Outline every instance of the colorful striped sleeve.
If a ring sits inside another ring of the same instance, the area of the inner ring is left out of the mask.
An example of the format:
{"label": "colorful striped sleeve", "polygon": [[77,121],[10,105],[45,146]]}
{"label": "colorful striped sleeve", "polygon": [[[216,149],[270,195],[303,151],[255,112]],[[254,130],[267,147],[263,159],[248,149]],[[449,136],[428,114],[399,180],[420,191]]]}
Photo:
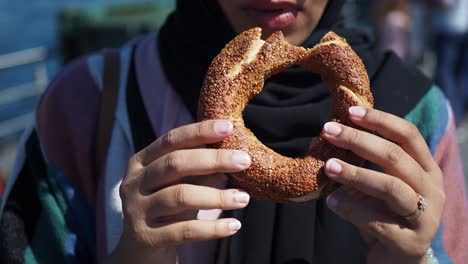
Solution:
{"label": "colorful striped sleeve", "polygon": [[19,149],[19,154],[14,171],[6,189],[0,213],[0,263],[95,263],[95,200],[96,179],[92,179],[91,164],[92,141],[100,95],[89,68],[87,59],[83,59],[64,70],[51,85],[42,98],[37,110],[35,124],[26,134]]}
{"label": "colorful striped sleeve", "polygon": [[468,260],[468,209],[463,170],[457,140],[454,120],[450,105],[440,89],[434,85],[415,107],[405,118],[416,125],[425,139],[435,159],[438,163],[444,174],[444,187],[446,195],[445,211],[443,216],[441,225],[431,246],[440,264],[451,263],[466,263]]}

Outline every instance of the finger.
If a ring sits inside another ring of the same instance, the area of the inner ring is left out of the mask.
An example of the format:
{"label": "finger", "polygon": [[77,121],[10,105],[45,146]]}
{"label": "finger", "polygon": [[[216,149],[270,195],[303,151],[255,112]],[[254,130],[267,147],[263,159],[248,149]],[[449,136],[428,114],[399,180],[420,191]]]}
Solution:
{"label": "finger", "polygon": [[160,137],[155,141],[134,156],[139,160],[144,167],[159,157],[176,150],[199,147],[200,145],[215,143],[221,141],[232,133],[233,129],[233,125],[230,121],[224,120],[209,120],[180,127],[172,130]]}
{"label": "finger", "polygon": [[386,174],[352,165],[337,159],[329,159],[325,166],[325,172],[331,179],[340,183],[345,186],[349,186],[357,190],[370,196],[384,201],[390,210],[394,213],[400,216],[406,216],[415,211],[419,198],[415,191],[407,184],[398,178]]}
{"label": "finger", "polygon": [[235,189],[221,190],[209,187],[185,184],[180,184],[178,185],[170,186],[146,197],[145,206],[146,211],[149,218],[154,219],[163,216],[169,216],[178,214],[187,210],[206,210],[215,209],[230,210],[244,208],[250,202],[250,196],[245,192]]}
{"label": "finger", "polygon": [[247,153],[237,150],[195,149],[189,150],[180,150],[172,152],[154,161],[145,168],[142,189],[142,193],[152,193],[158,189],[178,181],[184,177],[198,175],[206,175],[219,172],[238,172],[247,169],[251,163],[251,158]]}
{"label": "finger", "polygon": [[386,138],[398,144],[421,165],[424,170],[429,171],[436,169],[437,165],[434,161],[426,142],[416,126],[410,122],[397,116],[381,111],[374,109],[368,109],[360,107],[351,107],[349,110],[351,120],[356,124],[366,129],[376,132]]}
{"label": "finger", "polygon": [[382,210],[380,201],[372,198],[356,198],[356,196],[350,196],[342,190],[338,190],[327,197],[327,204],[330,209],[339,216],[355,225],[359,229],[371,234],[381,243],[387,248],[396,249],[400,252],[404,252],[408,254],[413,254],[415,244],[420,241],[418,240],[415,232],[407,228],[400,223],[399,219],[394,218],[387,214]]}
{"label": "finger", "polygon": [[182,222],[178,222],[166,225],[163,227],[152,229],[148,232],[150,237],[155,240],[152,244],[169,246],[178,245],[185,243],[212,240],[224,238],[232,235],[238,232],[241,227],[241,224],[237,219],[230,219],[207,220],[194,220]]}
{"label": "finger", "polygon": [[414,159],[399,146],[392,142],[372,134],[333,122],[329,122],[324,125],[322,136],[331,143],[337,146],[351,151],[359,156],[380,166],[388,173],[401,179],[410,185],[417,192],[421,193],[424,188],[422,185],[425,172]]}

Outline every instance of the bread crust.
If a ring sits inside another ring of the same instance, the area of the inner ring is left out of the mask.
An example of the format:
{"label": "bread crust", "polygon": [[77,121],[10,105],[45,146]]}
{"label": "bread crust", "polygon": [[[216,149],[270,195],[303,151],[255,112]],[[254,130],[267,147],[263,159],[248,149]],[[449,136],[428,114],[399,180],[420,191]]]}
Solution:
{"label": "bread crust", "polygon": [[199,121],[219,119],[225,119],[233,122],[234,132],[222,142],[209,146],[214,148],[243,150],[251,155],[252,165],[243,172],[228,174],[232,182],[239,187],[246,190],[255,199],[286,203],[299,203],[319,199],[336,188],[337,184],[324,175],[323,168],[326,161],[330,158],[339,158],[356,165],[362,165],[363,160],[349,151],[338,148],[320,137],[315,139],[311,144],[309,153],[303,158],[293,158],[282,156],[264,145],[257,138],[244,124],[242,113],[249,101],[263,89],[264,81],[273,75],[295,65],[299,65],[315,74],[319,74],[328,87],[334,101],[331,120],[353,126],[348,116],[349,107],[357,105],[369,108],[373,106],[373,99],[366,70],[361,60],[344,39],[332,32],[326,34],[320,44],[310,49],[295,46],[288,43],[281,32],[274,33],[265,41],[261,41],[261,28],[254,28],[240,34],[229,43],[212,62],[207,72],[200,95],[198,117]]}

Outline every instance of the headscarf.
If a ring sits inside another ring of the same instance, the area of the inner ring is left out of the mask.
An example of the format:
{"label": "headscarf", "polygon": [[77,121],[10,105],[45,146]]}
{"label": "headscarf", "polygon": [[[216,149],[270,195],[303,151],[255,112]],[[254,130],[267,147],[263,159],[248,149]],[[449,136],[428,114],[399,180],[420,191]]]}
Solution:
{"label": "headscarf", "polygon": [[[247,208],[232,212],[233,216],[241,220],[244,226],[229,242],[227,263],[340,263],[347,262],[358,263],[365,262],[367,248],[355,227],[333,214],[323,200],[300,205],[278,204],[267,202],[252,201]],[[293,67],[274,76],[266,81],[263,91],[250,102],[244,112],[245,123],[265,145],[282,154],[292,157],[300,157],[305,155],[312,137],[319,135],[323,125],[328,119],[331,111],[332,101],[326,88],[319,77],[298,67]],[[158,44],[162,64],[169,81],[195,118],[199,94],[205,74],[212,60],[236,34],[223,14],[222,10],[216,0],[178,0],[176,9],[169,17],[159,33]],[[307,48],[317,44],[326,32],[333,31],[345,38],[362,59],[370,76],[376,107],[401,116],[405,115],[428,89],[431,82],[411,67],[404,65],[392,54],[378,54],[370,36],[362,31],[344,27],[341,10],[346,0],[329,0],[318,26],[302,45]]]}

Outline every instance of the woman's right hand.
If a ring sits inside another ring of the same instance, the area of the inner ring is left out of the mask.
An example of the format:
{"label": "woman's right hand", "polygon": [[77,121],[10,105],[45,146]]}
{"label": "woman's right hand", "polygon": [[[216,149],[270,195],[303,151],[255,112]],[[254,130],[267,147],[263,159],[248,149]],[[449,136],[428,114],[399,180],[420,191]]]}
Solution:
{"label": "woman's right hand", "polygon": [[[109,263],[139,263],[140,259],[146,263],[154,259],[161,263],[176,263],[176,246],[184,243],[217,239],[233,235],[240,229],[241,225],[237,219],[197,220],[197,214],[199,210],[219,209],[226,210],[241,209],[249,203],[249,195],[241,190],[233,189],[224,190],[212,187],[223,183],[226,179],[222,172],[236,172],[245,170],[250,166],[251,160],[247,153],[236,150],[225,150],[198,148],[202,145],[221,141],[232,133],[233,125],[229,121],[219,120],[212,120],[188,125],[172,130],[132,157],[129,163],[128,172],[121,185],[120,190],[124,218],[123,232],[118,245],[108,260]],[[204,175],[195,177],[187,176]]]}

